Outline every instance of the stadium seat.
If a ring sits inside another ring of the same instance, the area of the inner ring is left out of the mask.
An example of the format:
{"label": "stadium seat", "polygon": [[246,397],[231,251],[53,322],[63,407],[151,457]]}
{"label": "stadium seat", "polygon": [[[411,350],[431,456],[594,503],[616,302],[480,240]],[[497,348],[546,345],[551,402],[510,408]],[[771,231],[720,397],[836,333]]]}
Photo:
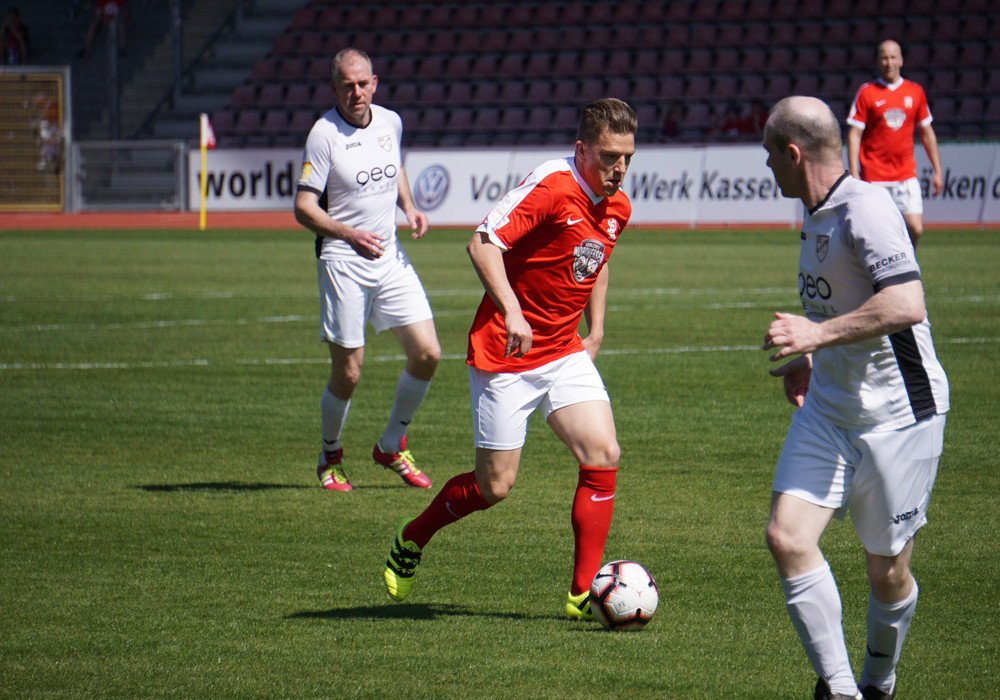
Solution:
{"label": "stadium seat", "polygon": [[282,81],[290,82],[303,80],[306,74],[306,64],[304,59],[287,57],[280,61],[277,73],[277,78]]}
{"label": "stadium seat", "polygon": [[387,101],[395,107],[401,107],[413,105],[417,105],[421,102],[418,98],[416,83],[409,81],[402,81],[393,83],[389,92],[390,96]]}
{"label": "stadium seat", "polygon": [[420,103],[426,105],[441,105],[445,104],[445,85],[440,82],[425,82],[420,85],[419,96]]}
{"label": "stadium seat", "polygon": [[657,95],[661,100],[668,101],[678,100],[684,98],[684,81],[681,77],[674,75],[664,75],[657,80]]}
{"label": "stadium seat", "polygon": [[523,103],[526,86],[524,80],[503,80],[499,86],[499,93],[498,98],[500,103],[506,105],[517,105]]}
{"label": "stadium seat", "polygon": [[741,59],[741,72],[750,73],[761,72],[766,69],[768,58],[767,50],[761,47],[749,47],[742,50]]}
{"label": "stadium seat", "polygon": [[474,56],[469,67],[469,76],[473,78],[482,79],[487,79],[494,78],[497,74],[498,56],[491,54],[480,54]]}
{"label": "stadium seat", "polygon": [[607,57],[604,52],[596,51],[587,51],[580,55],[578,67],[577,71],[582,77],[603,75],[607,73]]}
{"label": "stadium seat", "polygon": [[544,51],[536,51],[528,54],[527,62],[524,67],[524,75],[527,77],[537,77],[542,78],[547,76],[551,73],[552,67],[552,54]]}
{"label": "stadium seat", "polygon": [[297,109],[292,112],[288,127],[289,131],[299,135],[303,143],[304,143],[308,133],[317,120],[319,115],[312,110],[304,109]]}
{"label": "stadium seat", "polygon": [[272,58],[262,58],[255,61],[251,72],[251,77],[254,81],[263,82],[273,80],[277,78],[277,61]]}
{"label": "stadium seat", "polygon": [[803,73],[794,77],[792,81],[792,85],[790,94],[814,96],[817,96],[819,92],[819,81],[816,73]]}
{"label": "stadium seat", "polygon": [[696,99],[705,99],[713,97],[711,86],[711,77],[700,75],[695,75],[689,77],[686,81],[685,95],[689,98]]}
{"label": "stadium seat", "polygon": [[978,41],[965,41],[960,48],[958,61],[959,65],[965,69],[969,69],[980,70],[986,63],[986,43]]}
{"label": "stadium seat", "polygon": [[283,109],[271,109],[265,111],[261,122],[261,131],[272,134],[283,133],[288,131],[288,112]]}
{"label": "stadium seat", "polygon": [[507,53],[503,54],[496,66],[495,73],[498,77],[520,77],[524,75],[525,59],[525,55],[517,53]]}
{"label": "stadium seat", "polygon": [[316,28],[318,15],[317,11],[313,8],[309,7],[305,7],[295,11],[293,18],[290,24],[291,29],[303,31],[309,31]]}
{"label": "stadium seat", "polygon": [[546,106],[536,106],[529,109],[526,124],[527,128],[533,131],[547,131],[552,128],[553,122],[553,109]]}
{"label": "stadium seat", "polygon": [[953,92],[958,95],[983,95],[983,79],[984,75],[983,71],[978,68],[967,67],[957,72],[957,80],[953,89]]}
{"label": "stadium seat", "polygon": [[664,46],[673,47],[688,47],[690,43],[690,36],[691,34],[690,25],[686,24],[672,24],[666,26],[664,30],[664,39],[663,37]]}
{"label": "stadium seat", "polygon": [[252,109],[245,109],[239,111],[236,116],[234,126],[234,131],[244,135],[260,131],[263,118],[263,114],[260,110]]}
{"label": "stadium seat", "polygon": [[[667,7],[664,20],[670,23],[686,23],[691,19],[692,11],[694,4],[693,0],[676,0],[672,2],[666,3]],[[646,5],[655,5],[658,3],[654,3],[647,2]]]}
{"label": "stadium seat", "polygon": [[786,74],[774,74],[767,79],[765,90],[763,96],[772,102],[776,101],[792,94],[792,84],[790,76]]}
{"label": "stadium seat", "polygon": [[755,73],[745,73],[741,76],[737,95],[745,99],[759,98],[764,95],[766,84],[763,75]]}
{"label": "stadium seat", "polygon": [[327,56],[325,40],[324,36],[317,32],[307,32],[299,36],[296,49],[296,53],[300,56],[309,58],[314,57]]}
{"label": "stadium seat", "polygon": [[272,45],[271,54],[277,56],[296,55],[298,52],[299,36],[291,33],[281,33],[276,36]]}
{"label": "stadium seat", "polygon": [[744,38],[743,25],[736,22],[732,22],[720,25],[716,38],[716,45],[722,47],[742,47],[744,43]]}
{"label": "stadium seat", "polygon": [[[327,83],[332,80],[331,65],[331,60],[327,58],[316,58],[308,60],[305,70],[304,79],[311,82],[320,83]],[[294,81],[294,78],[289,81]]]}
{"label": "stadium seat", "polygon": [[651,76],[641,76],[634,80],[632,91],[633,98],[638,101],[653,100],[659,98],[657,79]]}
{"label": "stadium seat", "polygon": [[257,103],[261,108],[270,109],[268,108],[283,106],[285,103],[285,84],[275,83],[273,84],[266,84],[262,85],[257,96]]}
{"label": "stadium seat", "polygon": [[499,40],[499,44],[491,45],[489,36],[484,41],[483,50],[488,51],[511,50],[511,51],[528,52],[536,50],[537,46],[536,43],[535,32],[534,28],[519,27],[515,27],[510,30],[509,35],[507,32],[498,30],[491,30],[487,32],[488,35],[493,34],[500,35]]}
{"label": "stadium seat", "polygon": [[764,22],[754,22],[745,25],[743,41],[746,48],[752,48],[764,50],[770,45],[771,39],[771,24]]}
{"label": "stadium seat", "polygon": [[740,51],[735,48],[718,48],[715,53],[712,70],[716,72],[722,72],[727,73],[740,71],[742,68],[742,59]]}
{"label": "stadium seat", "polygon": [[953,67],[958,64],[958,57],[957,47],[954,43],[948,42],[939,42],[932,45],[930,63],[935,69]]}
{"label": "stadium seat", "polygon": [[846,48],[839,46],[828,46],[823,51],[822,66],[825,73],[829,74],[833,73],[837,73],[841,74],[848,69],[849,63],[849,53]]}
{"label": "stadium seat", "polygon": [[554,87],[551,98],[555,104],[563,103],[574,104],[579,101],[579,91],[577,81],[572,79],[557,79],[554,83]]}
{"label": "stadium seat", "polygon": [[690,43],[692,47],[712,47],[716,45],[718,31],[715,23],[705,23],[691,24],[690,33]]}
{"label": "stadium seat", "polygon": [[[302,83],[291,83],[285,93],[285,103],[292,109],[296,109],[313,105],[313,89],[311,85],[306,85]],[[318,104],[322,105],[322,100],[316,100]],[[330,97],[332,102],[333,96],[331,93]]]}
{"label": "stadium seat", "polygon": [[480,80],[473,83],[471,99],[472,104],[476,106],[497,104],[500,102],[499,93],[499,86],[495,81],[489,80]]}
{"label": "stadium seat", "polygon": [[773,47],[769,50],[768,57],[768,72],[782,72],[792,70],[794,66],[794,53],[793,49],[785,47]]}
{"label": "stadium seat", "polygon": [[525,93],[523,99],[527,104],[548,104],[552,99],[554,90],[552,81],[544,79],[532,79],[527,84]]}
{"label": "stadium seat", "polygon": [[469,105],[472,101],[472,89],[473,83],[462,81],[452,81],[448,84],[447,93],[447,101],[452,105]]}
{"label": "stadium seat", "polygon": [[636,99],[632,90],[630,79],[623,77],[612,77],[605,82],[603,92],[603,96],[615,97],[624,101],[630,102]]}
{"label": "stadium seat", "polygon": [[692,49],[688,54],[688,62],[686,68],[688,72],[696,73],[711,72],[713,64],[713,51],[708,49]]}
{"label": "stadium seat", "polygon": [[[586,50],[590,48],[589,43],[589,36],[586,27],[576,26],[578,27],[567,27],[562,30],[559,43],[562,50],[577,51]],[[545,29],[537,31],[539,35],[550,34]],[[556,34],[554,28],[551,34]]]}
{"label": "stadium seat", "polygon": [[605,96],[605,82],[599,78],[585,78],[580,81],[579,85],[578,100],[584,103],[588,103],[592,101],[600,99]]}
{"label": "stadium seat", "polygon": [[257,89],[254,85],[248,84],[242,84],[235,88],[229,102],[230,106],[237,107],[254,107],[257,103]]}

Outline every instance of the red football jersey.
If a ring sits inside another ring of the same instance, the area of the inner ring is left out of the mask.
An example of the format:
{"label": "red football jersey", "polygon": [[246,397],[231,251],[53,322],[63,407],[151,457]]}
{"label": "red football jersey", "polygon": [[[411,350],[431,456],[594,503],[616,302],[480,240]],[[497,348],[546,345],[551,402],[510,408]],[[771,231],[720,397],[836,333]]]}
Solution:
{"label": "red football jersey", "polygon": [[523,183],[503,197],[477,230],[488,234],[493,242],[505,249],[503,256],[507,277],[533,332],[531,349],[522,357],[504,357],[506,334],[503,316],[488,294],[484,295],[470,330],[467,357],[468,364],[488,372],[518,372],[533,369],[583,349],[577,327],[599,273],[606,263],[631,214],[631,202],[621,189],[611,197],[595,194],[585,182],[570,158],[544,162],[528,176]]}
{"label": "red football jersey", "polygon": [[914,157],[914,130],[917,124],[924,125],[932,121],[924,91],[919,84],[902,78],[895,85],[888,85],[879,79],[865,84],[859,89],[847,120],[849,124],[863,129],[859,154],[861,175],[862,179],[871,182],[890,182],[901,181],[916,177],[916,165]]}

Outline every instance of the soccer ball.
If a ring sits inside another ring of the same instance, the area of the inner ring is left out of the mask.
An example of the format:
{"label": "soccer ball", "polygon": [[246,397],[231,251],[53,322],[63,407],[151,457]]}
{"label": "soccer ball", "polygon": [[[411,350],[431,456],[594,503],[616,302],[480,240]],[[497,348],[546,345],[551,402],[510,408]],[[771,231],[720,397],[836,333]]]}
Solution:
{"label": "soccer ball", "polygon": [[658,604],[658,590],[655,582],[645,568],[636,562],[625,560],[615,560],[606,564],[598,571],[591,585],[589,599],[593,615],[605,628],[613,630],[638,630],[643,628],[653,616]]}

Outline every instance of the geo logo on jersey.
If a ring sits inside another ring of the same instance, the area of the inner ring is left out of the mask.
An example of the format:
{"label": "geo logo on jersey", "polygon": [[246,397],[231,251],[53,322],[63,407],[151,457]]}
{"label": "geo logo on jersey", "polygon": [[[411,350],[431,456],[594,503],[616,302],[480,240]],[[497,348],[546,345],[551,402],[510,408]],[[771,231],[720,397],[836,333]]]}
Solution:
{"label": "geo logo on jersey", "polygon": [[595,274],[604,259],[605,247],[603,242],[587,238],[574,248],[574,258],[572,269],[575,280],[580,282]]}
{"label": "geo logo on jersey", "polygon": [[605,230],[610,240],[616,241],[617,237],[618,223],[616,219],[611,218],[606,221],[605,226],[606,226]]}
{"label": "geo logo on jersey", "polygon": [[894,131],[900,129],[903,125],[907,116],[903,109],[895,108],[887,110],[884,114],[884,118],[887,125]]}
{"label": "geo logo on jersey", "polygon": [[439,165],[431,165],[423,170],[416,179],[413,190],[414,201],[418,209],[426,212],[434,210],[442,204],[448,192],[450,182],[447,170]]}

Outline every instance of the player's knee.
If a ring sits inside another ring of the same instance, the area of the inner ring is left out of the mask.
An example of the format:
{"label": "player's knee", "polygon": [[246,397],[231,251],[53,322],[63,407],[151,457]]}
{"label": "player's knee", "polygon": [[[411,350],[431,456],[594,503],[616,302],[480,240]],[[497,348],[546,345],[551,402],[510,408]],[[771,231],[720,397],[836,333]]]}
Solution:
{"label": "player's knee", "polygon": [[767,526],[765,534],[766,544],[774,559],[780,563],[789,559],[800,556],[804,550],[803,542],[795,534],[774,521],[770,521]]}
{"label": "player's knee", "polygon": [[905,563],[882,559],[869,558],[867,565],[867,573],[872,586],[880,600],[892,601],[898,599],[898,592],[908,587],[912,577],[909,568]]}
{"label": "player's knee", "polygon": [[485,488],[479,487],[484,500],[492,506],[506,498],[513,486],[514,480],[505,476],[495,476],[486,481]]}

